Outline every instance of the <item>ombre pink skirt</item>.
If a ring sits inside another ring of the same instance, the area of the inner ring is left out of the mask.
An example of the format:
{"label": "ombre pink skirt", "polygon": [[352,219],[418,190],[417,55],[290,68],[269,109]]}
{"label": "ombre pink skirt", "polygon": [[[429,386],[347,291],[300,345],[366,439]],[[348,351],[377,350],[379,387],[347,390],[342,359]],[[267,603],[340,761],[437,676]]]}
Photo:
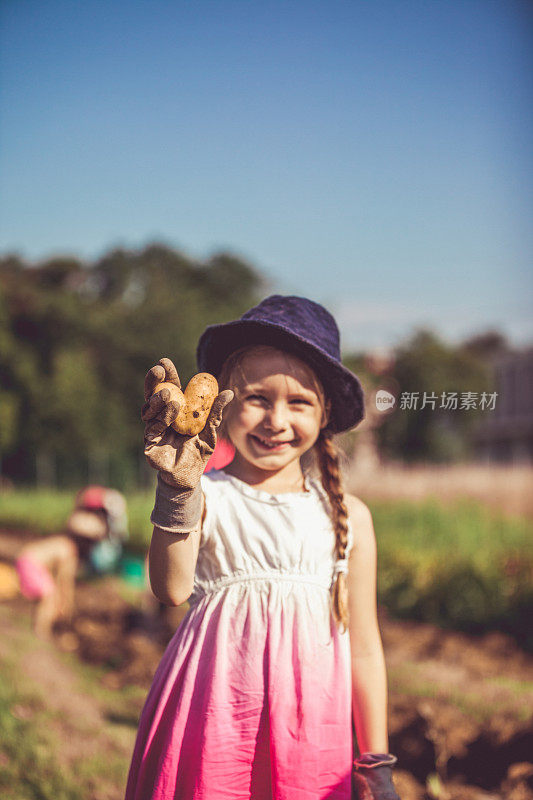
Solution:
{"label": "ombre pink skirt", "polygon": [[331,619],[328,592],[302,577],[281,574],[277,576],[236,579],[199,599],[191,608],[170,643],[159,666],[142,713],[127,785],[125,800],[350,800],[352,747],[349,637],[340,633]]}

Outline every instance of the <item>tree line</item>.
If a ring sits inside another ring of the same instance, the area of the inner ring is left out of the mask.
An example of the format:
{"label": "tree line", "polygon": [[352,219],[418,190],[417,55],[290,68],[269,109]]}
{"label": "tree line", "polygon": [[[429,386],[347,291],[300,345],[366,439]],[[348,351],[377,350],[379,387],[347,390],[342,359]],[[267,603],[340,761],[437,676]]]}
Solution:
{"label": "tree line", "polygon": [[[254,267],[234,255],[220,252],[202,263],[157,242],[135,252],[116,248],[91,264],[75,258],[55,258],[29,265],[16,256],[0,257],[0,454],[3,477],[17,483],[51,482],[60,485],[76,485],[96,478],[121,487],[137,485],[142,477],[141,426],[139,414],[146,370],[164,354],[174,359],[185,383],[195,372],[195,346],[205,326],[234,318],[269,293],[265,279]],[[487,390],[490,380],[487,356],[507,345],[499,334],[489,334],[452,348],[430,331],[420,331],[399,346],[386,377],[411,390]],[[464,455],[468,430],[477,415],[407,411],[388,416],[379,428],[380,447],[389,458],[450,460]],[[361,377],[368,390],[384,379],[373,371],[366,353],[347,354],[346,361]]]}
{"label": "tree line", "polygon": [[90,265],[73,258],[54,258],[37,265],[26,265],[17,256],[0,259],[0,447],[3,474],[14,481],[33,483],[43,470],[55,473],[52,477],[60,483],[89,480],[87,463],[111,472],[109,479],[116,484],[136,483],[142,429],[139,416],[145,371],[163,355],[173,358],[185,382],[196,372],[195,355],[197,340],[206,325],[236,317],[258,300],[263,288],[263,278],[248,264],[231,254],[221,253],[201,263],[163,245],[153,244],[137,252],[115,249]]}

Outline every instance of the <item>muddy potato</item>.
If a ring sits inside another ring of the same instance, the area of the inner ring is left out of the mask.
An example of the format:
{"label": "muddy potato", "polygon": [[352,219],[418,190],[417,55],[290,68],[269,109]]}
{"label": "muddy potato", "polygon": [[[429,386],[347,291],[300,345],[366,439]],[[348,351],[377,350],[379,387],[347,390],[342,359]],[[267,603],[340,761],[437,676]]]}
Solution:
{"label": "muddy potato", "polygon": [[192,377],[184,391],[185,404],[181,409],[173,425],[174,429],[179,433],[190,436],[196,435],[203,429],[214,401],[218,394],[218,384],[215,378],[208,373],[200,373]]}
{"label": "muddy potato", "polygon": [[154,394],[164,388],[169,390],[171,400],[175,400],[180,406],[180,410],[176,419],[172,424],[173,429],[179,433],[188,436],[193,436],[199,433],[204,427],[214,401],[218,394],[218,384],[215,378],[208,373],[200,373],[192,377],[184,392],[172,383],[162,382],[156,385],[153,391]]}

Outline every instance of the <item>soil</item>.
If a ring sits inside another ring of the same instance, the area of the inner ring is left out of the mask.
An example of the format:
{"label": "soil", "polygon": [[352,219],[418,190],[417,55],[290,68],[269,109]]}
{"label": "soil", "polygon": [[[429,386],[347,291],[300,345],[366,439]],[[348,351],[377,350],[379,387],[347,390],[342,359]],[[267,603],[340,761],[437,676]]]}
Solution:
{"label": "soil", "polygon": [[[520,650],[512,639],[494,631],[477,638],[431,625],[390,619],[384,609],[380,609],[380,623],[389,675],[389,716],[390,750],[398,756],[399,764],[395,771],[395,783],[402,800],[533,800],[533,713],[533,657]],[[94,582],[79,582],[76,592],[76,612],[71,624],[56,625],[45,671],[50,687],[50,704],[61,707],[65,715],[71,713],[72,703],[63,703],[64,689],[73,698],[64,660],[54,659],[54,649],[73,652],[80,660],[103,668],[101,681],[111,690],[133,685],[147,690],[163,651],[188,608],[162,609],[137,593],[136,600],[120,578],[107,577]],[[2,614],[4,635],[19,617],[30,615],[30,604],[19,596],[2,602],[13,610],[8,627]],[[85,718],[98,721],[98,701],[88,693],[78,699]],[[0,557],[16,551],[13,535],[0,534]],[[42,683],[44,672],[40,670],[32,677]],[[76,747],[76,742],[71,740],[68,747]],[[43,647],[36,639],[35,648]]]}

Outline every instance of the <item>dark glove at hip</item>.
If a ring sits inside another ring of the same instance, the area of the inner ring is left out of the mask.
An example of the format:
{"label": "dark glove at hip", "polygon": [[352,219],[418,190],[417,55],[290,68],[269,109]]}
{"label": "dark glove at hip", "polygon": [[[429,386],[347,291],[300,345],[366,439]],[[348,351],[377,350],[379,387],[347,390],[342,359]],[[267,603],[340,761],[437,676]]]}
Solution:
{"label": "dark glove at hip", "polygon": [[354,760],[352,774],[353,796],[354,800],[400,800],[392,781],[392,768],[397,761],[396,757],[390,754],[382,754],[366,753]]}

